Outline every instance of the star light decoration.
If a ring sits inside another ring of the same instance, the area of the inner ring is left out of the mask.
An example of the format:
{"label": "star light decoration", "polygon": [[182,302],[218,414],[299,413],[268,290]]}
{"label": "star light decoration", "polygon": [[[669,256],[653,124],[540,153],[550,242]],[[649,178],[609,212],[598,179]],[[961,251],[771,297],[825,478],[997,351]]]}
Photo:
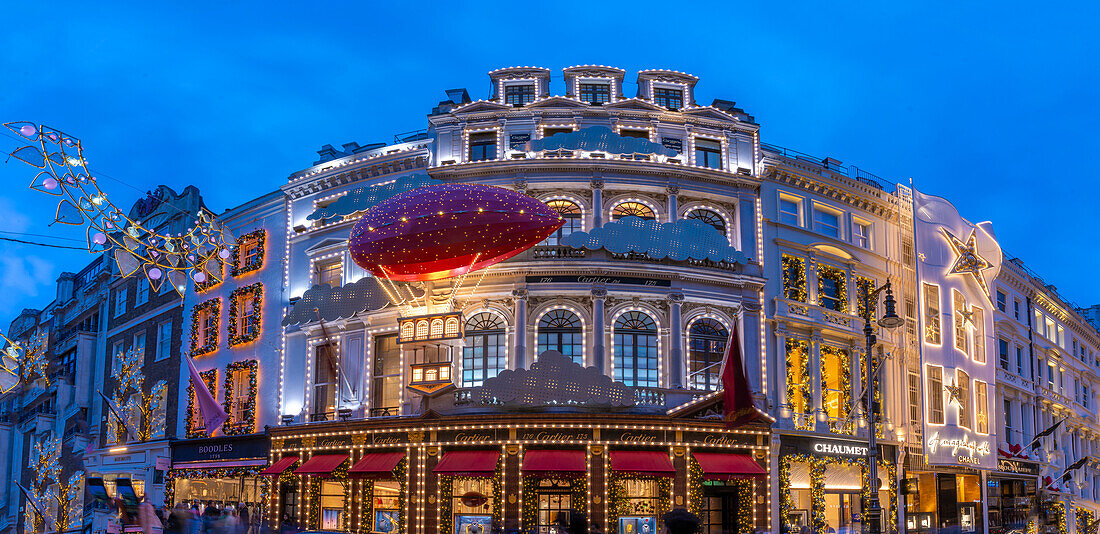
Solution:
{"label": "star light decoration", "polygon": [[944,384],[944,388],[949,394],[949,402],[954,402],[958,406],[962,406],[962,387],[956,384],[954,385],[950,385]]}
{"label": "star light decoration", "polygon": [[976,236],[976,231],[972,230],[965,243],[945,228],[940,228],[956,256],[954,263],[950,268],[949,274],[971,275],[987,297],[991,298],[990,291],[982,273],[986,269],[993,268],[993,264],[980,256],[977,251]]}
{"label": "star light decoration", "polygon": [[4,125],[30,144],[16,149],[10,155],[40,170],[29,186],[33,190],[60,198],[55,213],[54,222],[70,225],[85,226],[88,250],[92,253],[113,250],[113,256],[124,278],[142,269],[154,292],[167,282],[182,296],[188,276],[196,283],[206,282],[208,278],[220,276],[220,270],[205,268],[217,258],[224,260],[230,257],[229,233],[209,211],[201,210],[191,226],[183,233],[161,234],[130,218],[110,201],[88,169],[80,139],[53,128],[28,122],[11,122]]}

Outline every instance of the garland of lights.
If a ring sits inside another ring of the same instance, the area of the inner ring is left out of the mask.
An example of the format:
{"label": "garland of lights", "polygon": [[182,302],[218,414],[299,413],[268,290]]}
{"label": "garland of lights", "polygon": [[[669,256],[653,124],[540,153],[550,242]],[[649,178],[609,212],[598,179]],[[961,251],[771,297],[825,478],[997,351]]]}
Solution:
{"label": "garland of lights", "polygon": [[[836,433],[854,435],[855,423],[848,418],[851,407],[851,401],[853,394],[851,379],[851,361],[848,351],[827,345],[821,345],[822,361],[828,356],[837,358],[840,362],[839,371],[840,399],[838,399],[839,408],[836,422],[830,421],[830,431]],[[828,391],[828,381],[833,378],[829,374],[828,366],[822,365],[822,391]],[[841,423],[847,421],[843,428],[840,427]]]}
{"label": "garland of lights", "polygon": [[[221,299],[216,297],[195,306],[192,313],[191,336],[191,356],[198,356],[210,353],[217,349],[218,341],[218,331]],[[203,340],[203,344],[199,345],[198,335],[200,330],[199,326],[200,318],[205,312],[209,312],[213,319],[212,329],[214,334],[209,341]]]}
{"label": "garland of lights", "polygon": [[538,501],[537,496],[540,482],[547,478],[551,478],[559,480],[566,480],[570,482],[570,509],[574,512],[579,512],[577,505],[584,502],[588,493],[586,473],[561,473],[551,477],[544,477],[535,475],[523,476],[523,495],[528,496],[523,502],[522,518],[523,524],[528,526],[529,530],[538,525]]}
{"label": "garland of lights", "polygon": [[241,420],[232,423],[228,418],[223,425],[223,431],[226,436],[248,434],[254,432],[256,411],[257,379],[258,360],[248,360],[247,361],[233,362],[227,366],[224,384],[225,400],[223,404],[224,410],[228,413],[232,413],[233,396],[234,388],[234,376],[236,371],[247,370],[249,383],[245,405],[244,416]]}
{"label": "garland of lights", "polygon": [[400,534],[406,532],[406,512],[405,512],[407,488],[407,475],[408,463],[407,458],[403,458],[394,469],[394,477],[398,480],[400,485],[398,507],[398,525],[397,532]]}
{"label": "garland of lights", "polygon": [[700,515],[703,508],[704,498],[704,479],[705,475],[696,459],[692,456],[688,462],[688,477],[687,498],[688,510],[696,515]]}
{"label": "garland of lights", "polygon": [[805,303],[807,300],[805,262],[804,258],[786,255],[782,255],[782,265],[784,296],[787,299]]}
{"label": "garland of lights", "polygon": [[207,276],[204,281],[195,283],[194,288],[196,292],[203,292],[212,287],[220,283],[224,277],[224,269],[225,261],[219,257],[215,257],[205,265]]}
{"label": "garland of lights", "polygon": [[[864,277],[856,277],[857,307],[857,312],[860,318],[866,317],[867,306],[866,305],[866,298],[874,291],[875,285],[874,281]],[[877,318],[876,310],[872,306],[871,313],[871,321],[875,322]]]}
{"label": "garland of lights", "polygon": [[269,477],[259,475],[263,467],[232,467],[230,468],[192,468],[170,469],[165,472],[165,499],[164,504],[167,509],[173,506],[175,487],[175,480],[180,479],[208,479],[229,478],[234,479],[258,477],[260,481],[259,503],[267,500],[269,493]]}
{"label": "garland of lights", "polygon": [[1076,527],[1076,532],[1080,534],[1085,534],[1089,532],[1088,527],[1093,523],[1093,511],[1079,507],[1075,509]]}
{"label": "garland of lights", "polygon": [[[882,414],[882,391],[880,375],[876,375],[875,380],[874,401],[879,408],[875,413],[873,418],[870,414],[870,406],[865,406],[865,414],[868,418],[868,421],[875,421],[875,425],[876,436],[883,439],[885,435],[884,425],[880,421]],[[861,384],[865,385],[867,381],[867,367],[862,357],[860,360],[860,368]],[[872,351],[872,365],[876,368],[880,368],[880,363],[878,355]]]}
{"label": "garland of lights", "polygon": [[672,478],[660,476],[616,472],[611,475],[609,482],[609,501],[607,525],[611,528],[617,528],[619,517],[623,515],[634,515],[631,510],[626,509],[627,500],[624,479],[645,480],[655,480],[657,484],[657,505],[652,515],[659,519],[667,512],[672,499],[671,494]]}
{"label": "garland of lights", "polygon": [[[228,345],[233,346],[247,343],[257,338],[261,330],[261,311],[263,287],[262,283],[258,282],[250,285],[237,288],[229,296]],[[244,298],[250,298],[252,302],[253,312],[244,328],[244,332],[238,332],[238,302]]]}
{"label": "garland of lights", "polygon": [[[439,494],[440,502],[439,512],[440,516],[439,533],[449,533],[453,531],[453,499],[453,482],[467,480],[482,480],[488,477],[480,476],[446,476],[439,477],[440,490]],[[500,474],[503,468],[503,455],[498,462],[497,469],[491,477],[492,490],[493,494],[491,515],[493,524],[502,522],[503,508],[503,495]],[[404,513],[402,512],[400,530],[404,532],[405,523],[404,518]],[[405,491],[404,482],[402,482],[402,510],[404,509],[404,495]]]}
{"label": "garland of lights", "polygon": [[[263,229],[258,229],[239,238],[233,248],[231,256],[232,263],[231,268],[231,272],[233,276],[239,276],[262,269],[265,252],[266,231]],[[255,246],[259,249],[259,253],[255,255],[249,263],[242,265],[240,261],[241,244],[247,243],[254,240]]]}
{"label": "garland of lights", "polygon": [[845,272],[841,270],[827,265],[819,264],[818,271],[818,287],[819,293],[818,304],[824,307],[823,300],[820,295],[824,294],[826,280],[833,281],[837,290],[837,298],[833,310],[844,313],[848,311],[847,281]]}
{"label": "garland of lights", "polygon": [[132,219],[108,199],[107,194],[99,187],[97,178],[88,170],[81,140],[51,127],[27,122],[9,122],[4,125],[30,144],[18,148],[10,155],[40,170],[28,188],[59,198],[53,222],[69,225],[86,226],[87,250],[91,253],[110,251],[124,278],[142,269],[155,292],[162,284],[169,283],[182,297],[188,275],[197,283],[206,280],[205,264],[213,257],[228,257],[229,253],[224,237],[224,228],[208,210],[202,208],[184,233],[162,234],[144,227],[140,221]]}
{"label": "garland of lights", "polygon": [[[786,343],[787,389],[787,399],[792,411],[797,414],[802,414],[802,417],[794,418],[795,427],[800,430],[812,430],[814,425],[814,419],[805,415],[810,413],[810,400],[812,396],[809,365],[808,342],[792,338],[787,338]],[[801,371],[797,377],[790,371],[797,368]],[[795,367],[793,358],[797,358],[799,366]],[[799,402],[795,402],[796,397],[800,398]],[[795,395],[800,392],[800,396]]]}
{"label": "garland of lights", "polygon": [[[843,465],[858,465],[861,469],[862,486],[861,497],[868,500],[873,493],[869,477],[866,458],[820,457],[805,453],[794,453],[781,456],[779,460],[780,494],[780,509],[782,520],[787,530],[794,531],[796,526],[790,521],[790,514],[793,507],[790,484],[790,471],[792,462],[808,463],[810,468],[811,518],[811,528],[818,534],[825,534],[827,523],[825,513],[825,495],[824,478],[827,467],[834,464]],[[885,532],[896,532],[898,520],[896,466],[880,459],[879,466],[887,472],[888,483],[887,487],[890,510],[889,518],[885,527]]]}
{"label": "garland of lights", "polygon": [[8,393],[20,384],[38,381],[41,387],[49,386],[48,361],[46,352],[48,335],[45,331],[36,331],[26,343],[12,340],[0,333],[0,346],[5,347],[0,355],[0,395]]}
{"label": "garland of lights", "polygon": [[1067,519],[1066,517],[1065,502],[1058,501],[1050,504],[1050,515],[1053,519],[1052,522],[1057,524],[1058,530],[1058,534],[1067,534]]}
{"label": "garland of lights", "polygon": [[[188,386],[188,396],[189,400],[186,415],[186,433],[188,438],[194,438],[207,437],[205,428],[192,428],[192,422],[194,419],[195,410],[197,410],[193,383]],[[211,393],[216,399],[217,369],[212,369],[199,373],[201,378]]]}

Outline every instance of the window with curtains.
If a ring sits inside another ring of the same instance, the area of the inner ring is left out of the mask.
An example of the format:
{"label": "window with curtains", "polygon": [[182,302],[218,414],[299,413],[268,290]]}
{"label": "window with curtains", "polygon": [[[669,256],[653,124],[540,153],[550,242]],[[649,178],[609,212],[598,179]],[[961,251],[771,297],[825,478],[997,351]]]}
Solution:
{"label": "window with curtains", "polygon": [[373,363],[372,374],[371,401],[372,415],[398,415],[399,410],[402,366],[401,349],[397,342],[398,337],[395,333],[386,335],[374,335],[373,340],[373,348],[371,356]]}
{"label": "window with curtains", "polygon": [[954,345],[956,349],[964,353],[969,354],[970,343],[968,337],[968,322],[972,320],[963,295],[957,290],[952,290],[954,334]]}
{"label": "window with curtains", "polygon": [[729,339],[729,332],[721,323],[713,319],[705,318],[694,321],[688,333],[689,349],[688,357],[689,365],[689,384],[692,389],[714,391],[721,388],[720,369]]}
{"label": "window with curtains", "polygon": [[850,425],[851,421],[847,421],[851,405],[852,390],[851,383],[851,362],[848,351],[823,344],[820,349],[821,355],[821,372],[822,404],[831,432],[849,433],[854,429]]}
{"label": "window with curtains", "polygon": [[554,246],[560,245],[561,239],[576,231],[580,231],[583,227],[582,214],[581,208],[575,203],[569,200],[563,199],[553,199],[546,202],[546,205],[557,212],[564,219],[564,225],[548,237],[543,244]]}
{"label": "window with curtains", "polygon": [[986,382],[974,380],[974,404],[976,419],[975,431],[980,434],[988,434],[989,430],[988,409],[987,405],[988,401],[988,387]]}
{"label": "window with curtains", "polygon": [[577,315],[571,311],[564,309],[556,309],[548,312],[540,318],[537,328],[537,337],[538,355],[548,350],[557,351],[583,366],[585,362],[583,356],[583,335],[581,322]]}
{"label": "window with curtains", "polygon": [[462,387],[474,387],[482,385],[485,379],[496,377],[506,366],[505,334],[505,323],[499,316],[488,312],[481,312],[472,316],[465,325],[462,367]]}
{"label": "window with curtains", "polygon": [[699,208],[691,210],[685,217],[689,219],[696,219],[701,221],[716,229],[720,233],[724,236],[728,234],[725,221],[720,214],[712,210]]}
{"label": "window with curtains", "polygon": [[952,400],[958,401],[959,409],[958,414],[959,426],[969,429],[973,429],[973,410],[971,404],[971,386],[969,374],[960,369],[956,369],[956,385],[958,389],[958,396]]}
{"label": "window with curtains", "polygon": [[944,424],[944,405],[943,368],[939,366],[927,365],[926,369],[928,410],[929,412],[928,419],[929,424]]}
{"label": "window with curtains", "polygon": [[631,311],[623,314],[616,319],[613,331],[614,351],[613,355],[614,379],[634,387],[659,387],[658,367],[657,328],[652,318],[643,312]]}
{"label": "window with curtains", "polygon": [[924,307],[924,341],[930,344],[937,345],[941,344],[940,303],[940,290],[939,286],[927,283],[923,283]]}
{"label": "window with curtains", "polygon": [[328,420],[329,416],[335,414],[337,389],[338,369],[336,347],[332,344],[322,344],[315,347],[314,373],[313,382],[313,397],[312,420]]}
{"label": "window with curtains", "polygon": [[315,285],[323,284],[327,284],[332,288],[336,288],[342,286],[343,277],[342,268],[342,258],[334,258],[328,260],[320,261],[315,264]]}
{"label": "window with curtains", "polygon": [[788,401],[796,428],[803,430],[813,429],[814,421],[810,415],[813,401],[812,385],[809,367],[809,345],[808,341],[791,338],[786,339],[786,356],[787,374],[786,381]]}
{"label": "window with curtains", "polygon": [[985,341],[984,309],[976,306],[971,306],[972,320],[972,333],[973,337],[971,358],[978,363],[984,363],[987,361]]}

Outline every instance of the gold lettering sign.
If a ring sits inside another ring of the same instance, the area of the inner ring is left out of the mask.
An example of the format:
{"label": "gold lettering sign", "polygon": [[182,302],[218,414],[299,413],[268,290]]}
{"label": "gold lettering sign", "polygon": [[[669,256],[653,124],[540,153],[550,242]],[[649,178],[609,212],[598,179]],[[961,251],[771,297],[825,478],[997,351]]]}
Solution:
{"label": "gold lettering sign", "polygon": [[589,433],[575,432],[553,431],[527,431],[519,435],[519,439],[527,441],[586,441],[590,439]]}
{"label": "gold lettering sign", "polygon": [[620,437],[620,441],[629,442],[642,442],[644,443],[657,441],[657,436],[652,434],[634,433],[624,432]]}
{"label": "gold lettering sign", "polygon": [[460,442],[470,442],[489,441],[493,440],[493,436],[491,434],[483,433],[467,433],[465,432],[456,434],[455,441]]}

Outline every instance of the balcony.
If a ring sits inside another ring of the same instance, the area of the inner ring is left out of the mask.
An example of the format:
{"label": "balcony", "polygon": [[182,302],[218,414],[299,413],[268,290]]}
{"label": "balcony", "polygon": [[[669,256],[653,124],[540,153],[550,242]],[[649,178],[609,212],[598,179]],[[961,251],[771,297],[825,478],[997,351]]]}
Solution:
{"label": "balcony", "polygon": [[826,325],[842,332],[862,337],[863,320],[855,315],[832,310],[819,306],[776,297],[776,317],[783,317],[820,324]]}
{"label": "balcony", "polygon": [[586,257],[586,251],[583,249],[575,249],[570,247],[546,245],[542,245],[532,248],[532,256],[537,259],[549,258],[553,259],[564,258],[582,258]]}

